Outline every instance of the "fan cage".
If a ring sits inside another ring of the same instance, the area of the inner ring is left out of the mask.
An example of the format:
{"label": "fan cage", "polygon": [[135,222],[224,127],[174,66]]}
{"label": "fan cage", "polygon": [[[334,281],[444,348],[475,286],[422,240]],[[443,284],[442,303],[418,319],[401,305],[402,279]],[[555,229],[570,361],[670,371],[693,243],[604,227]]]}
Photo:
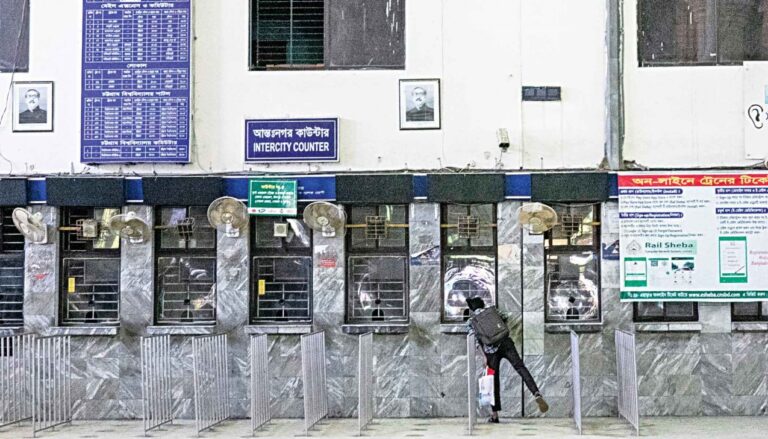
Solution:
{"label": "fan cage", "polygon": [[387,236],[387,222],[385,216],[366,216],[365,220],[366,222],[366,226],[365,235],[366,239],[371,240],[385,239]]}

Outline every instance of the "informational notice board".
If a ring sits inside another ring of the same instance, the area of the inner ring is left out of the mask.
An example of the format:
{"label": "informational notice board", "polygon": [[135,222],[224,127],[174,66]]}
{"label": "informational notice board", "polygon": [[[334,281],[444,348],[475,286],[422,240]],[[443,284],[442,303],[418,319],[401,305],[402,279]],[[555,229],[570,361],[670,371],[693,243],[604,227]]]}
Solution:
{"label": "informational notice board", "polygon": [[191,11],[190,0],[161,1],[141,0],[83,0],[83,25],[81,132],[81,163],[189,162],[190,105]]}
{"label": "informational notice board", "polygon": [[627,173],[618,176],[620,229],[621,299],[628,301],[745,301],[768,300],[768,173],[695,173],[665,174]]}
{"label": "informational notice board", "polygon": [[260,216],[293,216],[297,215],[297,182],[294,180],[249,180],[248,214]]}

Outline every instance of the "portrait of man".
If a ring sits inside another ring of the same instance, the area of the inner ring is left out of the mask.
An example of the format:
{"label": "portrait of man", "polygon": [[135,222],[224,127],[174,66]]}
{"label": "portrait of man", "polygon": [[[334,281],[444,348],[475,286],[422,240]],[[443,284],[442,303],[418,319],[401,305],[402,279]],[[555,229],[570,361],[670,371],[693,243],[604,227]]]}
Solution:
{"label": "portrait of man", "polygon": [[422,86],[417,86],[411,89],[411,108],[406,113],[406,121],[434,121],[434,108],[430,106],[427,100],[427,90]]}
{"label": "portrait of man", "polygon": [[412,79],[410,80],[400,80],[400,129],[404,130],[411,129],[440,129],[440,79]]}
{"label": "portrait of man", "polygon": [[13,107],[15,110],[13,113],[13,132],[53,132],[53,101],[54,95],[53,91],[54,83],[49,81],[41,81],[31,82],[13,82]]}
{"label": "portrait of man", "polygon": [[24,92],[23,101],[24,106],[18,110],[20,110],[19,117],[19,124],[43,124],[47,122],[47,111],[40,106],[40,102],[41,92],[33,88],[29,88]]}

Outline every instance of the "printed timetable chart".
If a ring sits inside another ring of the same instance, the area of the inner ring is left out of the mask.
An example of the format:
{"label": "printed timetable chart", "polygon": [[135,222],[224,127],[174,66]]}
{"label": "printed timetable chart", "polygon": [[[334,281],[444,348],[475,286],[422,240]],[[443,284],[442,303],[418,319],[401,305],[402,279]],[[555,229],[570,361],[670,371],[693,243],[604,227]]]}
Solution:
{"label": "printed timetable chart", "polygon": [[189,162],[189,147],[191,87],[191,8],[189,0],[164,1],[136,0],[85,0],[83,15],[82,117],[81,140],[81,162],[90,163],[173,162]]}

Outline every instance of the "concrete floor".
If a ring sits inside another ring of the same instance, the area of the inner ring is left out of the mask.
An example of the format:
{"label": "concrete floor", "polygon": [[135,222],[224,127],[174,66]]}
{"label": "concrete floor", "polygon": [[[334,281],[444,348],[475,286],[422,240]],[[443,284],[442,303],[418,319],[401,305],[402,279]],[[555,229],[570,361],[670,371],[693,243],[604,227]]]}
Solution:
{"label": "concrete floor", "polygon": [[[674,418],[646,418],[641,421],[641,436],[649,438],[680,439],[718,439],[722,438],[755,439],[768,437],[768,417],[706,417],[688,418],[678,417]],[[501,438],[528,437],[535,438],[602,438],[633,437],[635,432],[628,425],[615,418],[587,418],[584,423],[584,435],[579,437],[571,419],[503,419],[501,424],[480,424],[476,429],[474,437]],[[446,419],[388,419],[376,420],[363,436],[389,438],[411,438],[426,437],[440,439],[466,437],[466,420],[459,418]],[[38,438],[87,439],[143,438],[141,421],[105,421],[101,422],[76,422],[70,426],[59,427],[54,431],[38,433]],[[338,420],[323,420],[309,435],[313,437],[336,438],[353,438],[357,436],[357,421],[352,419]],[[254,436],[261,438],[294,438],[303,436],[303,424],[301,420],[282,420],[274,420]],[[211,431],[203,432],[202,438],[251,438],[248,421],[239,420],[225,422]],[[196,438],[194,421],[178,421],[174,424],[150,433],[150,437],[166,439]],[[32,438],[31,428],[28,424],[0,429],[0,439],[15,439]]]}

